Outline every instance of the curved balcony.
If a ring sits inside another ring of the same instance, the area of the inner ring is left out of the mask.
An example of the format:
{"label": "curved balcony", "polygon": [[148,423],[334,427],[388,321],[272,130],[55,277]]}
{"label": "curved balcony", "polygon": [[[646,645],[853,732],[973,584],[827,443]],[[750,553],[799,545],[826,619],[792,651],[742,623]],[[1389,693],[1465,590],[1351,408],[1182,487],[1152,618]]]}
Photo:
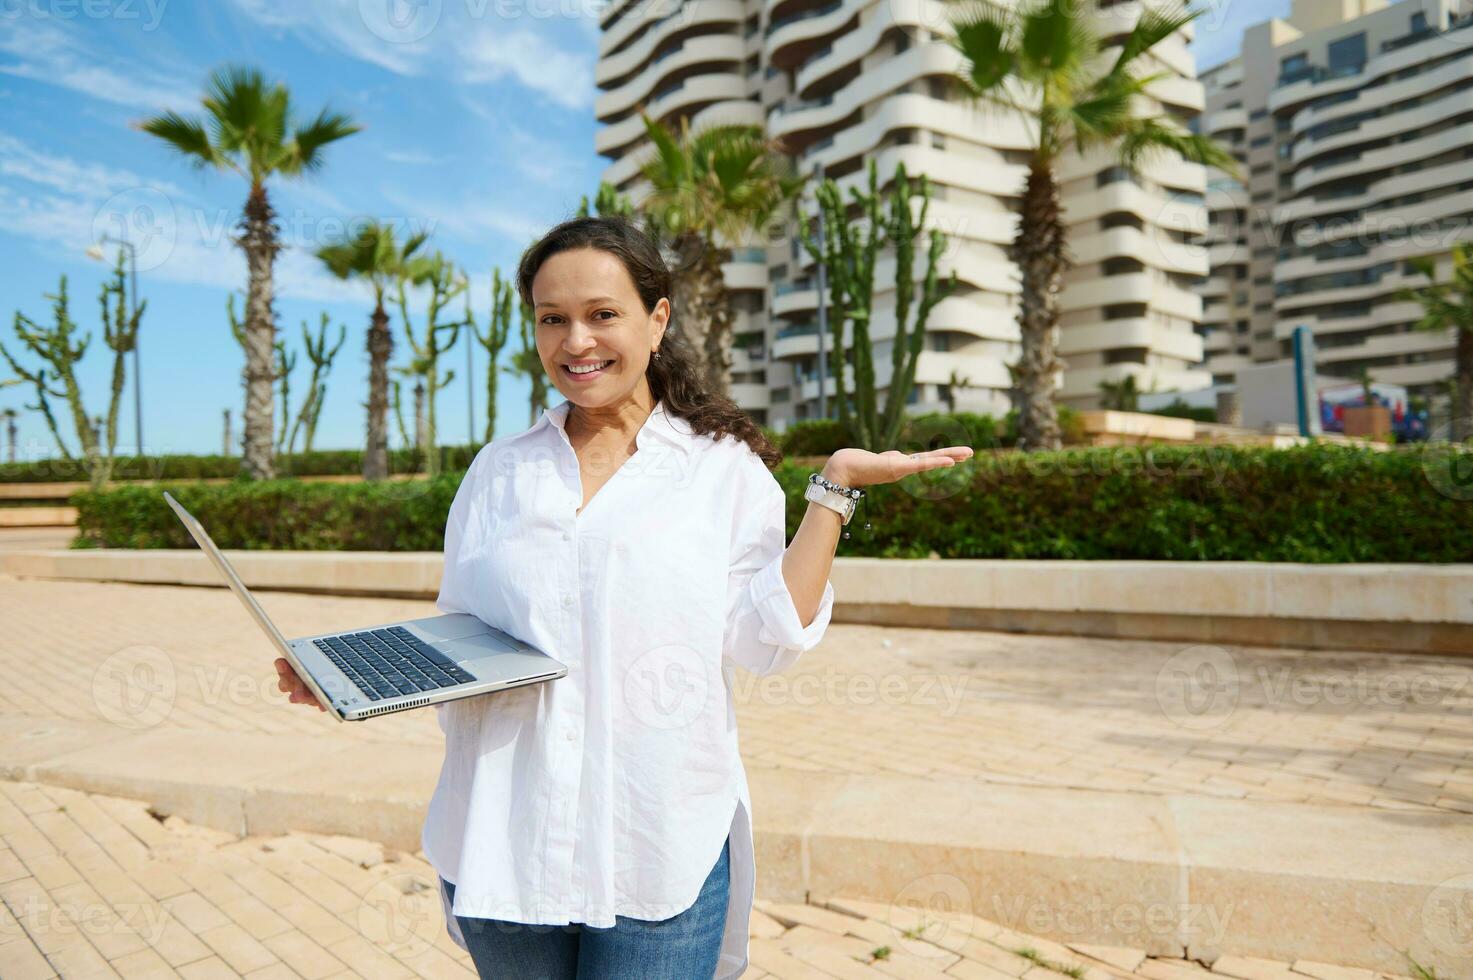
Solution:
{"label": "curved balcony", "polygon": [[1152,353],[1178,359],[1189,364],[1195,364],[1202,359],[1204,347],[1203,338],[1191,329],[1174,329],[1146,317],[1102,322],[1061,329],[1058,348],[1061,355],[1090,353],[1130,348],[1145,348]]}
{"label": "curved balcony", "polygon": [[1133,257],[1154,268],[1191,275],[1205,275],[1208,270],[1207,251],[1200,246],[1174,241],[1157,231],[1151,233],[1127,226],[1103,230],[1079,236],[1071,243],[1079,264],[1091,264],[1118,257]]}
{"label": "curved balcony", "polygon": [[[830,170],[875,150],[891,131],[905,127],[917,127],[974,140],[979,133],[984,134],[989,144],[997,149],[1027,149],[1028,138],[1021,122],[1013,118],[992,116],[957,103],[942,102],[925,95],[892,93],[882,97],[869,107],[869,117],[835,133],[830,144],[806,148],[802,160],[803,168],[810,169],[819,161]],[[1016,173],[1010,164],[978,161],[978,170],[997,168],[999,175]],[[1008,193],[1017,194],[1016,187]]]}
{"label": "curved balcony", "polygon": [[642,68],[651,58],[656,48],[666,40],[693,27],[715,24],[731,24],[732,37],[737,37],[745,15],[743,5],[737,0],[705,0],[698,4],[687,4],[662,18],[631,46],[615,55],[601,57],[595,69],[595,83],[604,88],[612,82]]}
{"label": "curved balcony", "polygon": [[[746,88],[744,76],[734,73],[713,73],[690,78],[674,84],[659,92],[644,108],[652,118],[663,120],[676,111],[698,105],[745,98]],[[609,154],[644,138],[645,130],[643,121],[637,113],[599,131],[595,136],[595,150],[602,154]]]}
{"label": "curved balcony", "polygon": [[[1473,61],[1465,58],[1442,66],[1427,73],[1391,82],[1379,87],[1357,91],[1357,98],[1324,106],[1320,109],[1307,109],[1295,115],[1293,122],[1293,131],[1297,136],[1316,126],[1342,117],[1380,108],[1461,82],[1473,75]],[[1400,113],[1392,113],[1387,116],[1364,120],[1371,123],[1382,118],[1397,118]],[[1466,96],[1466,90],[1461,93],[1448,93],[1449,97]]]}
{"label": "curved balcony", "polygon": [[1247,113],[1245,109],[1241,107],[1219,110],[1208,114],[1203,117],[1201,128],[1204,133],[1213,136],[1236,130],[1246,130],[1248,121]]}
{"label": "curved balcony", "polygon": [[1364,152],[1354,159],[1318,169],[1302,168],[1295,172],[1292,179],[1295,194],[1305,193],[1308,188],[1358,174],[1373,173],[1460,149],[1473,142],[1473,122],[1428,136]]}
{"label": "curved balcony", "polygon": [[728,35],[707,35],[689,39],[662,55],[661,59],[652,63],[627,84],[598,96],[595,103],[595,118],[602,119],[628,110],[657,90],[665,79],[677,72],[703,64],[740,65],[745,57],[745,43],[743,39]]}
{"label": "curved balcony", "polygon": [[806,56],[807,50],[837,37],[858,14],[856,7],[844,5],[843,0],[830,0],[822,5],[804,9],[768,23],[764,31],[764,46],[769,64],[785,69],[792,68],[798,59]]}

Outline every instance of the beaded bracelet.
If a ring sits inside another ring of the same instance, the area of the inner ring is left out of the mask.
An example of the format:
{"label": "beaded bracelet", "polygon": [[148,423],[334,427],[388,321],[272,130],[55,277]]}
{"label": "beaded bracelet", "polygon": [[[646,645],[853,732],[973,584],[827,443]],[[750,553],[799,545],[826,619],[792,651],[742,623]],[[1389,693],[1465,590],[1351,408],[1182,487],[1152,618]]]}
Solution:
{"label": "beaded bracelet", "polygon": [[[832,491],[854,498],[857,502],[858,507],[865,508],[866,491],[861,488],[849,488],[829,481],[820,474],[815,472],[810,474],[809,482],[819,484]],[[850,533],[846,524],[841,534],[844,539],[849,539]],[[867,531],[871,530],[871,525],[866,518],[863,524],[863,530]]]}

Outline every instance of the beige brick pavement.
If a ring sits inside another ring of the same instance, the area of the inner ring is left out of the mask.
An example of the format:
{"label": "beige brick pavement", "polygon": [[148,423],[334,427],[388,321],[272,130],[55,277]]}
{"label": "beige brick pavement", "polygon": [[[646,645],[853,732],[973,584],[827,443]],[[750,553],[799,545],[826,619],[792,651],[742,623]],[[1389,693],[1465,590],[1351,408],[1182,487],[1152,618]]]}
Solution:
{"label": "beige brick pavement", "polygon": [[[303,834],[241,839],[188,825],[174,816],[160,821],[140,802],[27,783],[0,782],[0,974],[9,980],[61,977],[182,978],[474,978],[468,959],[447,937],[432,871],[420,855],[386,853],[377,845],[349,838]],[[1058,980],[1069,975],[1087,980],[1376,980],[1381,974],[1304,962],[1289,964],[1224,956],[1211,965],[1148,957],[1134,949],[1086,946],[1067,947],[967,915],[945,915],[846,899],[817,899],[803,905],[760,903],[753,916],[750,979]]]}
{"label": "beige brick pavement", "polygon": [[[1473,812],[1473,658],[1308,651],[834,624],[822,644],[786,673],[765,679],[736,672],[743,756],[750,768],[899,773],[941,778],[1149,793],[1179,793],[1411,810]],[[0,715],[97,721],[118,719],[120,690],[138,679],[160,692],[145,721],[165,727],[420,745],[437,754],[441,736],[431,712],[411,712],[361,725],[333,725],[315,713],[286,706],[275,688],[271,649],[233,597],[224,589],[0,578],[0,666],[9,682],[0,689]],[[289,637],[435,613],[430,602],[265,592],[259,598]]]}

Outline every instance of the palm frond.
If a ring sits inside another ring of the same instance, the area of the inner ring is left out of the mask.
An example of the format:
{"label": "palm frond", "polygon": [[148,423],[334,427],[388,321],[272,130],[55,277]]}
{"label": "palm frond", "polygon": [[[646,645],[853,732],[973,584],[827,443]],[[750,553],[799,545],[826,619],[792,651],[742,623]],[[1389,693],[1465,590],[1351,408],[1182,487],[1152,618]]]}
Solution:
{"label": "palm frond", "polygon": [[297,128],[292,139],[287,172],[307,171],[314,172],[320,169],[323,162],[322,147],[332,142],[361,131],[363,127],[354,123],[344,114],[331,112],[324,107],[314,121],[305,126]]}
{"label": "palm frond", "polygon": [[1147,5],[1142,11],[1132,31],[1125,39],[1110,74],[1121,74],[1136,59],[1159,43],[1175,34],[1202,14],[1203,9],[1193,10],[1184,7],[1178,11],[1169,11]]}
{"label": "palm frond", "polygon": [[1119,155],[1122,163],[1128,167],[1135,168],[1145,159],[1162,152],[1174,152],[1187,161],[1217,168],[1234,177],[1241,175],[1238,162],[1226,148],[1210,137],[1171,127],[1154,118],[1135,119],[1122,136]]}
{"label": "palm frond", "polygon": [[136,128],[162,139],[190,159],[197,168],[209,165],[220,167],[228,163],[219,153],[199,121],[185,118],[171,110],[159,115],[134,124]]}
{"label": "palm frond", "polygon": [[992,92],[1014,73],[1017,62],[1017,54],[1013,42],[1014,25],[1007,16],[990,5],[983,3],[967,8],[951,21],[952,34],[947,41],[966,59],[967,65],[963,78],[971,91],[978,94]]}

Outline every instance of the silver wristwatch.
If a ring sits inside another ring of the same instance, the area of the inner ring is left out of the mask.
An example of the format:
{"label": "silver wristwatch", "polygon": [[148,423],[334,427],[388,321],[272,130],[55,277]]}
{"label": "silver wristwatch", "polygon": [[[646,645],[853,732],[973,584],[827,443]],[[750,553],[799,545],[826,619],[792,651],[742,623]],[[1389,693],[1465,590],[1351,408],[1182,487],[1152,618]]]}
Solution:
{"label": "silver wristwatch", "polygon": [[853,515],[857,501],[856,496],[833,489],[817,474],[812,474],[804,493],[805,500],[820,504],[833,510],[842,516],[844,526],[849,523]]}

